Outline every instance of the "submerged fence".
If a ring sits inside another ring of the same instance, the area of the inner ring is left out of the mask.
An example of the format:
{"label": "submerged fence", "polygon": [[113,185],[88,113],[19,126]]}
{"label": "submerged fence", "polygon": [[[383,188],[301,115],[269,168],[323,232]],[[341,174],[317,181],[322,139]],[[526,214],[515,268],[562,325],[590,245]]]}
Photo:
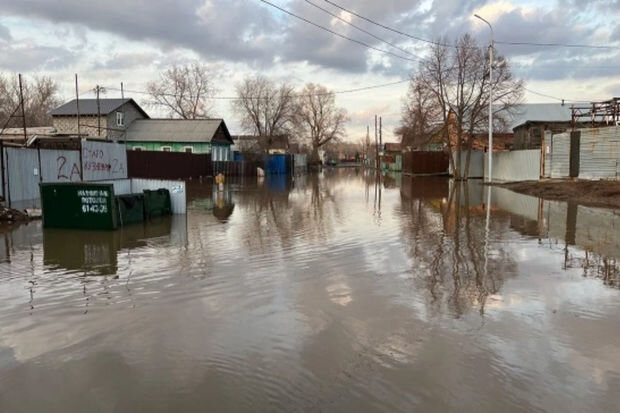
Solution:
{"label": "submerged fence", "polygon": [[189,179],[209,176],[213,176],[213,169],[210,154],[195,154],[180,152],[138,151],[127,151],[128,171],[128,176],[132,178],[173,179]]}
{"label": "submerged fence", "polygon": [[402,172],[408,174],[448,174],[449,158],[447,153],[436,151],[415,151],[413,152],[404,152],[402,158]]}

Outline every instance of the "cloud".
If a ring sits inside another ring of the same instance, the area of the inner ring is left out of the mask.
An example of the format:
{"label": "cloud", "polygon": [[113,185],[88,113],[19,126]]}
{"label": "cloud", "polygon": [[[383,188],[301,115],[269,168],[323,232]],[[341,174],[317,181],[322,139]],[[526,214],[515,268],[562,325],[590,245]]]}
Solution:
{"label": "cloud", "polygon": [[12,38],[10,31],[7,27],[2,24],[0,24],[0,41],[10,41]]}
{"label": "cloud", "polygon": [[17,72],[32,71],[55,71],[66,67],[76,60],[76,55],[65,48],[57,47],[40,46],[27,43],[21,43],[13,44],[0,42],[0,68]]}

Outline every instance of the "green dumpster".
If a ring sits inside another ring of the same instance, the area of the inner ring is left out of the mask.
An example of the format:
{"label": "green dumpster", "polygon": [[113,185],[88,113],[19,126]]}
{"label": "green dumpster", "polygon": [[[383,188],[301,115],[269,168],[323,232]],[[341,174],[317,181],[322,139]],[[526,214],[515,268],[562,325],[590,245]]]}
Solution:
{"label": "green dumpster", "polygon": [[41,183],[40,188],[43,222],[43,226],[47,228],[66,228],[100,230],[112,230],[117,228],[119,224],[118,220],[117,205],[114,194],[114,188],[112,184],[77,183]]}
{"label": "green dumpster", "polygon": [[167,189],[150,190],[144,190],[144,214],[146,219],[150,219],[154,217],[166,216],[172,214],[170,193]]}
{"label": "green dumpster", "polygon": [[128,195],[121,195],[116,197],[118,214],[119,214],[119,225],[124,226],[134,223],[143,222],[145,213],[144,206],[144,194],[130,194]]}

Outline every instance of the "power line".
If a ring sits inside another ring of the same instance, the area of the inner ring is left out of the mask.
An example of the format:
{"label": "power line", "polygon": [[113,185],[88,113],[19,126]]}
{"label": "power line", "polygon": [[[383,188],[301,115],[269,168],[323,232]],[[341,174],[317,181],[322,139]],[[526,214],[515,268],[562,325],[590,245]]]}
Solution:
{"label": "power line", "polygon": [[[430,40],[409,34],[393,28],[356,13],[356,12],[339,5],[330,0],[324,0],[325,2],[346,12],[361,19],[390,31],[415,40],[439,46],[450,47],[457,47],[454,45]],[[506,45],[526,45],[540,47],[555,47],[578,48],[584,48],[610,50],[620,50],[619,46],[599,45],[573,44],[567,43],[546,43],[524,42],[519,42],[498,40],[494,43]]]}
{"label": "power line", "polygon": [[[409,82],[411,79],[403,79],[397,81],[381,84],[349,89],[311,94],[293,94],[294,97],[299,97],[324,96],[342,94],[347,94],[381,88],[392,86]],[[214,100],[232,100],[255,99],[269,99],[265,96],[247,97],[241,98],[237,96],[215,96],[207,98]],[[151,93],[147,91],[124,89],[125,92],[146,95],[151,95]],[[163,93],[162,96],[173,97],[179,97],[179,95],[168,93]],[[108,90],[120,91],[120,88],[112,87],[105,87]]]}
{"label": "power line", "polygon": [[370,49],[399,58],[404,60],[413,61],[418,60],[399,55],[388,50],[383,49],[373,46],[369,44],[349,37],[334,31],[326,27],[313,22],[303,17],[293,13],[285,9],[266,0],[258,0],[272,7],[277,9],[286,14],[293,17],[305,22],[306,23],[328,32],[339,37]]}
{"label": "power line", "polygon": [[450,47],[456,47],[455,45],[434,41],[420,37],[409,34],[394,28],[388,26],[383,24],[361,15],[354,11],[346,8],[333,2],[329,0],[323,0],[331,5],[348,13],[349,14],[375,25],[387,30],[409,38],[426,43],[439,46]]}
{"label": "power line", "polygon": [[556,100],[563,102],[578,103],[587,103],[587,101],[561,98],[543,93],[539,92],[523,87],[524,90],[538,96],[544,97]]}
{"label": "power line", "polygon": [[573,44],[567,43],[545,43],[525,42],[503,41],[498,41],[494,43],[506,45],[525,46],[548,47],[580,48],[596,49],[609,50],[620,50],[620,47],[616,46],[604,45]]}
{"label": "power line", "polygon": [[322,11],[327,14],[364,33],[376,39],[413,57],[417,59],[421,59],[420,57],[403,48],[372,33],[354,24],[324,8],[314,3],[309,0],[305,0],[305,2]]}

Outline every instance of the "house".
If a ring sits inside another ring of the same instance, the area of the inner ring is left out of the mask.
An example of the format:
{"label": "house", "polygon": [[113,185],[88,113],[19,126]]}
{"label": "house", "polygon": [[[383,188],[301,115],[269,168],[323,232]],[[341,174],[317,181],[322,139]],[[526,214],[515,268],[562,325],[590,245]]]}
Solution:
{"label": "house", "polygon": [[385,143],[383,146],[383,152],[381,156],[381,166],[382,170],[386,170],[398,172],[402,170],[402,151],[400,143]]}
{"label": "house", "polygon": [[241,135],[231,137],[234,141],[233,152],[241,154],[252,154],[256,155],[269,154],[283,154],[290,153],[289,136],[287,135],[263,136]]}
{"label": "house", "polygon": [[559,103],[555,104],[526,104],[518,105],[511,114],[509,121],[509,129],[513,131],[514,135],[514,143],[511,149],[540,149],[546,131],[550,131],[555,134],[564,132],[571,128],[572,112],[570,107]]}
{"label": "house", "polygon": [[124,139],[128,150],[162,151],[166,152],[211,153],[213,161],[232,161],[231,145],[234,143],[223,119],[197,119],[193,120],[183,119],[140,119],[133,122],[129,127]]}
{"label": "house", "polygon": [[[105,99],[79,99],[80,128],[79,132],[82,136],[99,137],[111,140],[117,140],[122,138],[131,124],[137,119],[149,119],[149,115],[132,99],[103,98]],[[60,135],[78,135],[78,107],[77,100],[73,99],[50,112],[56,133]]]}

